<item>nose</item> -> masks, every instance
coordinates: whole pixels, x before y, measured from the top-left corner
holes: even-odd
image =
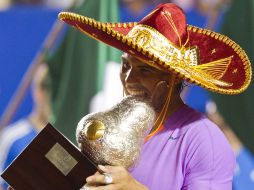
[[[125,83],[129,84],[134,83],[138,83],[139,81],[139,77],[138,73],[135,68],[136,67],[131,67],[126,73],[125,77],[124,81],[125,79]]]

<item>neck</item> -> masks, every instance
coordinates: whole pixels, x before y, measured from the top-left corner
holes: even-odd
[[[163,121],[163,124],[167,119],[167,118],[171,117],[173,113],[177,111],[179,107],[182,107],[180,106],[184,104],[184,103],[180,97],[181,96],[176,96],[178,97],[173,97],[170,101],[169,105],[168,106],[166,115]]]
[[[163,121],[160,122],[160,125],[154,125],[154,126],[151,131],[150,133],[152,133],[161,127],[161,124],[165,123],[165,121],[173,115],[173,113],[177,111],[184,103],[181,98],[180,96],[173,96],[170,101],[168,106],[167,107],[165,117],[164,116]],[[160,113],[164,110],[161,109],[160,111],[156,112],[156,118],[161,117],[159,116],[163,113]]]

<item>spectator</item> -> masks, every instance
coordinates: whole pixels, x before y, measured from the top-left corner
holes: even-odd
[[[48,89],[47,73],[48,71],[46,64],[41,64],[38,69],[35,73],[32,83],[32,93],[34,104],[33,110],[30,115],[25,118],[18,121],[6,127],[1,131],[0,136],[0,173],[13,161],[32,140],[38,133],[47,123],[51,114],[49,90]],[[7,185],[1,177],[0,179],[0,189],[7,190]]]

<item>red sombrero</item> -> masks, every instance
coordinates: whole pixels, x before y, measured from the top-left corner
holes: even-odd
[[[187,25],[185,15],[182,10],[174,4],[162,4],[155,8],[152,12],[137,23],[103,23],[87,17],[73,13],[63,12],[58,15],[60,19],[78,29],[93,38],[130,54],[150,65],[162,70],[175,73],[178,77],[201,86],[209,90],[225,94],[236,94],[240,93],[246,89],[250,83],[252,74],[251,69],[250,62],[247,55],[241,47],[233,41],[227,37],[209,30],[203,29],[193,26]]]

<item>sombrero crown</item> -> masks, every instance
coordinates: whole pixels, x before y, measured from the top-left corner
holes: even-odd
[[[160,5],[138,23],[103,23],[87,17],[73,13],[63,12],[58,15],[60,19],[78,29],[93,38],[130,54],[150,65],[164,71],[169,71],[175,73],[178,77],[201,86],[209,90],[226,94],[235,94],[240,93],[247,88],[251,80],[251,69],[250,62],[246,54],[239,45],[227,37],[209,30],[203,29],[193,26],[187,25],[185,14],[179,7],[174,4],[169,3]]]

